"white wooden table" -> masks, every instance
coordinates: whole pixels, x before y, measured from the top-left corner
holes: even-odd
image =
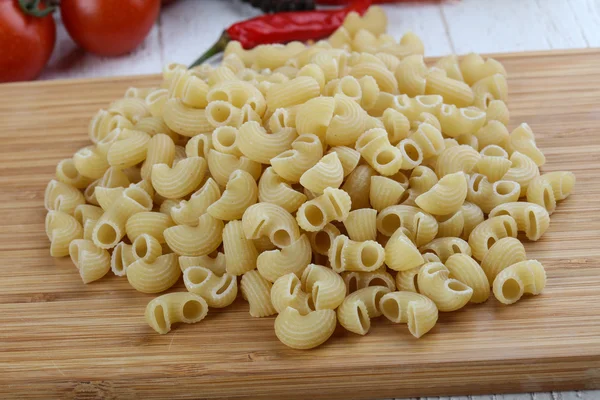
[[[425,43],[426,55],[439,56],[451,53],[463,54],[471,51],[485,53],[600,47],[600,0],[465,0],[440,4],[406,4],[385,6],[389,19],[389,32],[399,38],[406,30],[411,30],[420,36]],[[216,40],[223,29],[232,23],[259,14],[256,10],[238,0],[180,0],[163,10],[157,23],[142,46],[129,55],[118,58],[102,58],[86,54],[74,45],[59,20],[56,49],[48,67],[39,79],[57,79],[157,73],[168,62],[190,63]],[[466,396],[438,399],[446,400],[600,400],[600,391],[574,391],[564,392],[500,395]]]

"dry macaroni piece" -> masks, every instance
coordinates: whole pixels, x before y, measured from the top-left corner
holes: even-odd
[[[573,191],[576,175],[567,171],[541,172],[547,161],[533,131],[537,129],[519,120],[509,128],[507,72],[499,61],[476,54],[443,57],[434,64],[425,61],[422,41],[410,32],[398,41],[385,33],[388,21],[382,9],[374,6],[362,17],[352,12],[330,38],[313,44],[262,45],[247,51],[235,40],[228,45],[221,65],[204,64],[191,69],[179,64],[166,65],[159,88],[132,88],[94,116],[87,130],[91,143],[57,164],[55,178],[48,183],[44,197],[50,256],[71,258],[84,283],[91,283],[112,272],[142,293],[164,293],[182,278],[186,291],[162,294],[149,302],[144,315],[149,326],[160,334],[168,333],[177,321],[191,324],[203,320],[211,308],[223,308],[243,298],[252,317],[273,317],[275,334],[283,344],[296,349],[311,349],[329,340],[338,324],[350,332],[365,336],[381,314],[394,323],[406,323],[411,336],[435,335],[438,313],[455,311],[470,303],[493,301],[511,305],[527,294],[538,295],[547,284],[544,265],[527,257],[521,238],[538,241],[550,227],[550,216]]]

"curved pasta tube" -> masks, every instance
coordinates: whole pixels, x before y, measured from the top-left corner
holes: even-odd
[[[465,81],[467,83],[471,85],[480,80],[498,73],[503,75],[507,75],[505,68],[500,62],[492,58],[486,59],[485,61],[481,55],[474,53],[470,53],[463,57],[460,63],[460,68]]]
[[[542,264],[536,260],[526,260],[514,264],[502,270],[495,278],[493,284],[493,292],[495,297],[503,304],[512,304],[516,302],[526,293],[534,295],[540,294],[545,287],[546,283],[546,273]]]
[[[331,146],[350,146],[354,144],[358,138],[366,129],[366,123],[368,115],[359,104],[347,97],[342,95],[334,95],[334,109],[332,117],[328,124],[325,134],[325,143]]]
[[[148,234],[157,239],[159,243],[165,243],[164,234],[164,230],[174,225],[173,221],[170,216],[159,212],[149,212],[140,212],[135,214],[128,218],[125,227],[126,232],[129,239],[132,243],[138,237],[143,234]]]
[[[387,242],[385,246],[385,264],[391,269],[397,271],[404,271],[412,269],[423,264],[424,262],[423,258],[416,246],[407,235],[408,231],[404,228],[398,228]]]
[[[89,220],[98,220],[104,212],[101,208],[93,205],[85,204],[81,204],[76,207],[73,213],[73,215],[78,222],[83,226]]]
[[[467,145],[460,145],[458,146],[454,146],[447,148],[441,153],[437,159],[435,170],[439,178],[447,175],[461,171],[467,174],[472,172],[472,171],[482,157],[479,153],[471,147]]]
[[[281,207],[273,204],[265,203],[258,203],[247,208],[242,218],[243,227],[244,233],[247,239],[258,239],[265,236],[269,238],[274,245],[280,248],[288,246],[300,238],[300,234],[298,224],[291,214]]]
[[[499,180],[491,184],[483,174],[473,173],[470,178],[468,184],[467,200],[479,206],[483,212],[488,213],[495,207],[501,204],[517,201],[521,192],[521,188],[518,182],[507,180]]]
[[[474,134],[486,123],[486,112],[476,108],[459,108],[454,105],[443,104],[437,116],[441,125],[443,134],[451,137],[455,137],[466,134]]]
[[[288,307],[294,308],[302,315],[306,315],[312,311],[309,302],[311,299],[309,294],[302,290],[302,283],[296,274],[292,273],[288,273],[278,278],[273,284],[271,288],[271,301],[277,313],[281,313]]]
[[[475,227],[469,236],[468,242],[474,258],[481,261],[494,243],[503,238],[508,237],[517,237],[517,222],[510,216],[504,215],[490,218],[484,221]]]
[[[150,115],[149,109],[147,107],[143,99],[137,98],[126,97],[114,101],[109,105],[108,112],[115,113],[121,115],[129,120],[134,123],[138,121],[139,119]]]
[[[96,246],[91,240],[77,239],[71,241],[68,247],[68,250],[71,260],[78,270],[84,284],[86,284],[97,280],[103,277],[110,269],[110,262],[111,256],[107,251]]]
[[[207,133],[197,135],[189,139],[185,147],[186,157],[200,157],[207,158],[210,150],[214,148],[212,141],[212,133],[208,134]]]
[[[116,276],[126,276],[127,268],[136,260],[133,254],[132,245],[127,244],[124,242],[120,242],[113,250],[110,260],[110,268]]]
[[[224,227],[223,221],[215,218],[208,214],[203,214],[199,219],[198,226],[194,227],[183,225],[175,225],[164,230],[164,237],[168,245],[173,251],[179,255],[190,256],[199,256],[208,254],[217,249],[222,241],[222,235]]]
[[[152,183],[157,193],[166,198],[173,199],[181,198],[193,192],[201,183],[206,173],[207,162],[201,157],[190,157],[179,162],[171,168],[166,164],[155,164],[152,168]]]
[[[547,173],[533,179],[529,184],[527,190],[527,201],[543,206],[551,215],[555,210],[557,200],[562,200],[569,196],[575,184],[575,176],[573,173],[564,171]]]
[[[153,263],[147,263],[142,260],[133,261],[126,270],[126,275],[129,282],[134,289],[144,293],[158,293],[167,290],[176,283],[181,275],[181,271],[178,264],[177,254],[172,253],[159,256]]]
[[[357,241],[376,240],[377,232],[376,223],[377,211],[373,209],[359,209],[350,212],[347,217],[343,222],[349,237],[353,240]]]
[[[341,188],[344,191],[350,196],[352,209],[369,208],[370,204],[369,200],[371,179],[377,173],[368,165],[359,165],[348,176]]]
[[[383,267],[375,271],[369,272],[346,271],[342,273],[341,276],[345,283],[346,287],[346,295],[367,287],[378,286],[382,286],[386,287],[391,291],[397,290],[394,278],[391,274],[386,271],[384,267]]]
[[[105,153],[99,150],[98,146],[88,146],[78,150],[73,156],[73,162],[77,171],[83,176],[88,178],[95,179],[101,178],[110,166]]]
[[[294,308],[288,307],[280,313],[275,320],[275,331],[276,335],[281,342],[289,347],[297,349],[308,349],[316,347],[323,343],[333,334],[336,324],[336,312],[330,309],[314,311],[306,315],[302,315]]]
[[[323,144],[325,144],[326,134],[329,125],[334,115],[336,104],[335,98],[329,97],[316,97],[316,98],[309,100],[305,103],[298,106],[298,110],[295,123],[297,131],[299,135],[308,134],[315,134]]]
[[[349,195],[344,191],[340,189],[326,188],[323,194],[302,204],[298,210],[296,215],[296,219],[299,226],[306,231],[313,232],[323,229],[326,224],[334,220],[342,222],[347,218],[351,207],[351,200]]]
[[[256,261],[256,265],[259,272],[264,278],[271,282],[275,282],[280,277],[289,273],[300,275],[302,272],[311,261],[312,253],[310,242],[307,236],[303,234],[300,238],[282,249],[278,249],[262,252],[258,257]]]
[[[390,144],[387,133],[383,128],[373,128],[362,134],[356,141],[356,150],[360,152],[361,156],[378,172],[383,175],[393,175],[399,171],[402,166],[402,154],[400,150]]]
[[[274,171],[272,167],[268,167],[262,175],[258,184],[258,201],[263,202],[270,203],[278,205],[285,209],[291,213],[295,212],[307,199],[305,195],[293,189],[290,184],[283,179]]]
[[[473,289],[456,279],[450,278],[450,271],[442,263],[436,262],[423,264],[418,274],[418,285],[420,293],[431,299],[436,305],[439,311],[446,312],[458,310],[467,304],[473,296]]]
[[[150,301],[146,307],[145,316],[146,321],[154,330],[160,334],[167,334],[171,329],[172,324],[180,322],[191,324],[198,322],[205,318],[208,312],[208,306],[205,300],[201,297],[192,293],[184,292],[171,293],[160,296]]]
[[[378,242],[370,240],[362,242],[353,241],[344,235],[339,235],[334,239],[329,250],[328,254],[331,267],[334,271],[339,273],[345,271],[359,271],[368,272],[376,270],[383,265],[385,258],[385,250]]]
[[[345,146],[336,146],[329,149],[328,154],[333,152],[337,153],[339,159],[343,169],[344,173],[344,177],[346,177],[352,173],[357,166],[359,162],[361,157],[360,153],[353,149],[349,147]]]
[[[139,131],[127,129],[123,129],[116,137],[108,149],[107,156],[107,160],[110,165],[122,169],[132,167],[146,159],[148,144],[151,136],[146,133]]]
[[[501,215],[509,215],[515,219],[518,230],[524,232],[529,240],[536,241],[543,235],[548,228],[550,223],[550,217],[548,211],[543,207],[535,203],[521,202],[512,202],[499,205],[490,211],[489,218]]]
[[[421,266],[417,267],[409,270],[401,271],[396,274],[395,281],[397,290],[402,291],[406,291],[418,293],[419,292],[418,285],[418,274],[420,270]],[[430,257],[433,253],[427,253],[424,255],[431,259],[425,259],[425,263],[432,262],[439,262],[439,259],[435,259],[434,257]]]
[[[168,89],[156,89],[150,93],[146,96],[145,101],[147,107],[153,117],[162,119],[165,104],[169,98],[169,93]]]
[[[443,176],[433,187],[426,192],[422,194],[415,199],[416,204],[422,209],[427,212],[434,215],[446,215],[458,211],[464,202],[467,196],[467,181],[463,171]]]
[[[436,218],[438,222],[438,230],[437,237],[460,237],[464,230],[464,226],[465,222],[462,210],[462,204],[460,209],[452,214],[441,216],[437,216]]]
[[[120,198],[125,190],[124,187],[120,187],[110,188],[100,186],[96,186],[94,190],[94,196],[97,202],[100,206],[105,211],[109,210],[116,200]]]
[[[491,100],[487,106],[486,113],[488,122],[496,121],[504,125],[508,125],[510,121],[510,113],[507,106],[505,102],[501,100]]]
[[[311,244],[312,249],[316,254],[327,256],[331,245],[337,236],[341,234],[339,230],[334,224],[329,223],[324,226],[322,230],[317,231],[313,232],[308,232],[308,236]]]
[[[385,65],[379,65],[372,63],[361,63],[353,66],[348,73],[358,79],[367,76],[373,77],[381,91],[394,94],[398,92],[398,83],[394,74],[385,67]]]
[[[251,205],[256,203],[258,195],[258,187],[253,177],[248,172],[241,170],[237,170],[232,173],[224,191],[220,198],[209,206],[205,211],[215,218],[226,221],[240,219],[243,215],[245,210]]]
[[[262,167],[260,163],[252,160],[244,156],[238,157],[231,154],[226,154],[210,149],[207,158],[208,167],[211,177],[221,186],[226,186],[230,176],[237,169],[243,170],[249,173],[257,180],[260,176],[262,172]]]
[[[481,109],[486,109],[487,104],[494,100],[501,100],[504,102],[508,102],[508,87],[505,74],[496,73],[496,74],[481,79],[474,83],[471,87],[475,96],[473,105]]]
[[[482,268],[473,258],[465,254],[454,254],[448,258],[444,264],[450,272],[450,277],[454,278],[468,286],[473,290],[473,294],[470,300],[473,303],[480,303],[484,302],[489,298],[490,292],[490,284],[487,277]]]
[[[448,55],[440,59],[435,63],[435,67],[445,71],[447,77],[459,81],[464,82],[464,78],[462,73],[460,67],[458,59],[456,55]]]
[[[474,100],[474,93],[470,86],[464,82],[448,77],[445,70],[434,67],[427,73],[425,92],[427,94],[435,94],[440,95],[444,98],[444,103],[455,105],[459,107],[466,107],[472,105]]]
[[[553,172],[546,173],[541,176],[541,179],[551,185],[555,200],[559,201],[567,198],[571,193],[575,185],[576,181],[575,175],[571,172],[567,171],[557,171]]]
[[[46,187],[44,195],[44,204],[47,211],[60,211],[72,215],[74,212],[77,206],[85,204],[85,199],[82,193],[75,187],[56,180],[52,179]]]
[[[299,182],[302,175],[321,160],[323,153],[323,146],[317,135],[311,134],[302,134],[293,141],[291,145],[292,149],[286,150],[271,158],[270,163],[275,172],[284,179],[290,182],[295,183]]]
[[[267,90],[266,96],[266,102],[268,109],[273,110],[277,109],[305,103],[307,101],[320,95],[321,89],[319,84],[314,78],[306,76],[300,76],[286,82],[274,85]]]
[[[505,147],[509,144],[509,134],[508,130],[504,124],[496,120],[492,120],[487,122],[487,123],[473,134],[477,138],[480,148],[484,148],[490,145],[495,145]]]
[[[414,189],[419,193],[423,193],[428,191],[438,183],[438,178],[435,172],[431,168],[424,166],[418,166],[412,170],[409,180],[409,184],[410,188]]]
[[[56,180],[61,182],[72,186],[76,188],[81,189],[86,187],[92,183],[93,179],[88,177],[83,176],[76,168],[74,162],[72,158],[68,158],[60,161],[57,165],[55,174],[56,176]]]
[[[147,152],[146,157],[141,169],[141,175],[143,179],[151,181],[152,166],[156,164],[165,164],[171,168],[175,155],[175,145],[172,138],[164,134],[156,134],[148,141],[147,148]]]
[[[540,175],[538,167],[532,159],[525,155],[515,150],[510,156],[511,166],[502,179],[512,181],[519,183],[521,190],[520,195],[522,196],[526,194],[529,183]]]
[[[415,244],[418,246],[428,243],[436,237],[438,230],[438,224],[434,217],[416,207],[405,205],[397,205],[386,208],[380,212],[377,218],[377,225],[378,231],[387,236],[391,236],[399,227],[405,227],[414,239]]]
[[[183,280],[187,290],[202,297],[210,307],[221,308],[228,306],[235,300],[238,290],[236,277],[227,273],[219,276],[208,268],[201,266],[192,266],[183,270]]]
[[[498,274],[504,269],[515,263],[527,260],[524,246],[518,239],[511,237],[507,237],[499,240],[491,246],[481,262],[481,266],[487,277],[491,285]]]
[[[272,284],[260,275],[260,273],[256,270],[252,270],[243,274],[240,284],[241,291],[244,299],[248,301],[249,305],[249,312],[252,317],[264,317],[272,315],[276,313],[276,311],[272,304],[270,296]]]
[[[277,132],[269,134],[257,121],[249,121],[240,126],[236,142],[239,149],[243,154],[251,160],[265,164],[269,164],[271,159],[275,157],[289,148],[294,140],[298,137],[295,128],[285,128]]]
[[[140,187],[132,184],[128,188],[124,189],[122,193],[98,220],[94,228],[92,235],[93,241],[97,246],[105,249],[112,248],[119,242],[126,232],[126,223],[129,218],[135,214],[140,212],[149,211],[152,207],[153,203],[152,199],[148,193]]]
[[[398,90],[402,93],[412,97],[425,94],[426,83],[427,67],[424,62],[422,55],[410,55],[403,58],[395,71],[395,75],[398,85]]]
[[[99,110],[91,120],[88,126],[88,134],[91,141],[95,144],[103,139],[112,131],[116,129],[132,128],[133,124],[130,120],[116,112],[113,111]]]
[[[402,184],[390,178],[381,176],[372,176],[369,191],[369,201],[372,207],[377,211],[381,211],[387,207],[398,204],[405,190]]]
[[[402,157],[402,162],[401,169],[408,170],[413,169],[418,166],[423,162],[424,157],[424,153],[420,146],[411,138],[407,138],[400,141],[396,146],[400,150]]]
[[[238,128],[231,126],[220,126],[216,128],[210,136],[212,145],[217,151],[228,154],[231,154],[238,157],[242,155],[242,154],[237,145]],[[203,148],[201,153],[206,155],[207,151],[205,152]],[[187,144],[186,146],[186,156],[187,154]],[[203,136],[208,137],[208,134]]]
[[[208,211],[206,210],[221,198],[221,191],[217,183],[212,178],[208,178],[202,187],[192,194],[189,200],[182,200],[177,204],[170,208],[170,215],[177,225],[182,225],[197,226],[198,222],[198,218]],[[236,170],[240,172],[243,170]]]
[[[314,264],[310,264],[304,269],[301,278],[303,292],[310,293],[309,305],[316,310],[328,309],[335,310],[344,300],[346,293],[346,287],[342,277],[329,268]]]
[[[351,332],[361,335],[368,333],[371,324],[370,319],[383,315],[380,308],[380,301],[382,297],[391,291],[387,287],[381,286],[373,286],[358,290],[348,295],[337,309],[338,320],[345,329]]]
[[[489,182],[493,183],[501,179],[508,171],[512,164],[512,162],[506,158],[502,157],[494,156],[482,156],[477,162],[475,169],[477,172],[487,177]]]
[[[465,254],[471,257],[472,251],[469,245],[466,241],[456,237],[445,237],[432,240],[431,242],[419,248],[419,250],[424,254],[432,252],[434,254],[439,258],[440,262],[445,263],[449,257],[455,254]]]
[[[417,293],[405,291],[398,291],[385,294],[380,300],[379,307],[383,315],[392,322],[399,323],[407,323],[410,333],[415,337],[419,338],[432,329],[436,324],[438,317],[438,310],[435,303],[427,297]]]
[[[318,194],[323,193],[326,188],[339,188],[343,181],[344,173],[342,165],[338,157],[337,153],[333,152],[334,153],[327,154],[312,167],[302,174],[300,178],[300,184],[314,193]]]
[[[394,145],[398,144],[401,140],[407,138],[410,132],[411,125],[410,122],[406,116],[398,111],[392,108],[387,108],[383,113],[381,119],[388,134],[388,138],[391,144]]]
[[[142,234],[133,241],[131,249],[133,258],[136,260],[141,260],[147,263],[151,263],[155,261],[158,256],[162,255],[162,247],[160,242],[155,238],[148,234]]]
[[[526,123],[523,123],[511,132],[509,140],[510,142],[510,148],[514,151],[518,151],[532,159],[538,167],[543,165],[545,162],[545,156],[537,146],[535,140],[535,136],[530,126]]]
[[[206,97],[208,102],[219,101],[225,101],[240,109],[247,105],[248,105],[260,116],[264,115],[266,108],[266,102],[264,97],[258,89],[249,83],[238,80],[233,80],[229,81],[224,81],[210,88]]]
[[[163,106],[162,115],[164,121],[170,129],[184,136],[191,137],[203,133],[212,132],[214,128],[210,123],[207,117],[205,109],[198,109],[187,106],[179,99],[172,98],[166,101]]]
[[[213,272],[218,275],[222,275],[226,273],[226,261],[224,253],[218,252],[213,258],[209,255],[201,256],[179,256],[179,265],[182,272],[186,269],[192,266],[201,266],[207,268]]]

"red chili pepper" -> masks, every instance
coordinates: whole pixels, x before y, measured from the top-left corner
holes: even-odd
[[[296,40],[303,41],[321,39],[330,35],[342,24],[347,14],[354,11],[362,15],[368,9],[372,2],[371,0],[352,0],[348,6],[341,9],[291,12],[285,12],[273,14],[267,14],[234,24],[225,30],[217,42],[190,66],[192,67],[200,64],[216,54],[224,50],[227,44],[232,40],[238,40],[246,50],[262,44],[285,43]]]

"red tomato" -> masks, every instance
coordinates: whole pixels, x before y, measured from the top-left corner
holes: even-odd
[[[52,15],[41,18],[26,15],[20,8],[17,0],[0,0],[0,82],[7,82],[29,80],[36,78],[41,72],[50,57],[54,47],[56,36],[56,28]]]
[[[160,0],[61,0],[60,7],[62,20],[69,34],[78,45],[89,52],[105,56],[118,56],[129,52],[136,48],[146,37],[157,17],[160,9]]]

